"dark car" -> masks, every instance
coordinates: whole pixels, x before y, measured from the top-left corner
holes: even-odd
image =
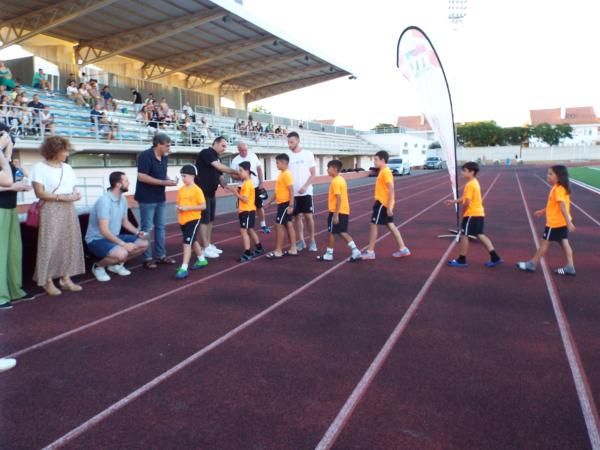
[[[443,169],[443,162],[440,157],[428,157],[423,167],[426,170],[434,170]]]

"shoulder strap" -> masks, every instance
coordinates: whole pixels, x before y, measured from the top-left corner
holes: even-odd
[[[56,187],[52,192],[52,194],[53,194],[57,191],[61,184],[63,178],[64,168],[64,167],[61,162],[61,173],[58,185]]]

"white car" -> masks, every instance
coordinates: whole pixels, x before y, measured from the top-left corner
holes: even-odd
[[[388,166],[392,171],[393,174],[402,176],[411,174],[411,166],[409,162],[402,159],[398,157],[391,157],[388,162]]]

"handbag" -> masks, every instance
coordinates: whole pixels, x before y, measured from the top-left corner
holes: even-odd
[[[42,206],[45,202],[42,200],[34,202],[29,206],[27,213],[27,218],[25,224],[30,227],[35,228],[39,228],[41,211]],[[62,181],[64,169],[61,164],[61,174],[59,182],[55,189],[52,192],[53,195],[58,189]]]

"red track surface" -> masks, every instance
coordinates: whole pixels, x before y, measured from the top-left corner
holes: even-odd
[[[405,260],[392,260],[393,239],[384,235],[377,246],[378,260],[349,264],[343,262],[349,250],[339,243],[334,264],[315,262],[313,253],[273,262],[262,258],[244,265],[233,261],[241,246],[235,221],[214,231],[226,255],[182,283],[174,280],[170,268],[151,273],[137,269],[128,279],[86,283],[84,295],[70,294],[54,299],[43,297],[0,314],[0,355],[18,354],[18,368],[0,375],[0,448],[38,448],[53,444],[70,448],[237,448],[328,448],[562,448],[590,448],[594,439],[595,415],[582,413],[583,402],[600,396],[600,345],[597,335],[600,313],[598,272],[600,223],[600,197],[574,186],[573,199],[591,218],[572,208],[577,231],[571,237],[579,276],[565,279],[550,275],[578,357],[569,362],[543,273],[523,274],[514,270],[514,262],[530,257],[535,245],[517,181],[517,173],[529,208],[543,207],[548,189],[535,174],[544,175],[543,168],[486,168],[480,175],[483,190],[492,187],[486,200],[488,234],[507,263],[493,270],[482,267],[487,256],[480,245],[472,244],[468,269],[436,268],[451,242],[434,237],[452,224],[452,210],[439,202],[449,192],[444,173],[398,181],[397,223],[414,256]],[[352,213],[351,234],[360,245],[366,245],[371,205],[371,188],[351,190]],[[563,263],[559,248],[553,248],[547,259],[550,269]],[[179,253],[179,236],[168,239],[169,254]],[[584,382],[577,391],[574,364]],[[324,213],[317,217],[318,231],[324,230]],[[235,218],[230,215],[218,218],[223,224]],[[265,239],[267,249],[273,246],[273,236]],[[540,234],[544,223],[538,221],[535,233]],[[324,209],[322,196],[316,210]],[[325,233],[318,235],[323,248]]]

